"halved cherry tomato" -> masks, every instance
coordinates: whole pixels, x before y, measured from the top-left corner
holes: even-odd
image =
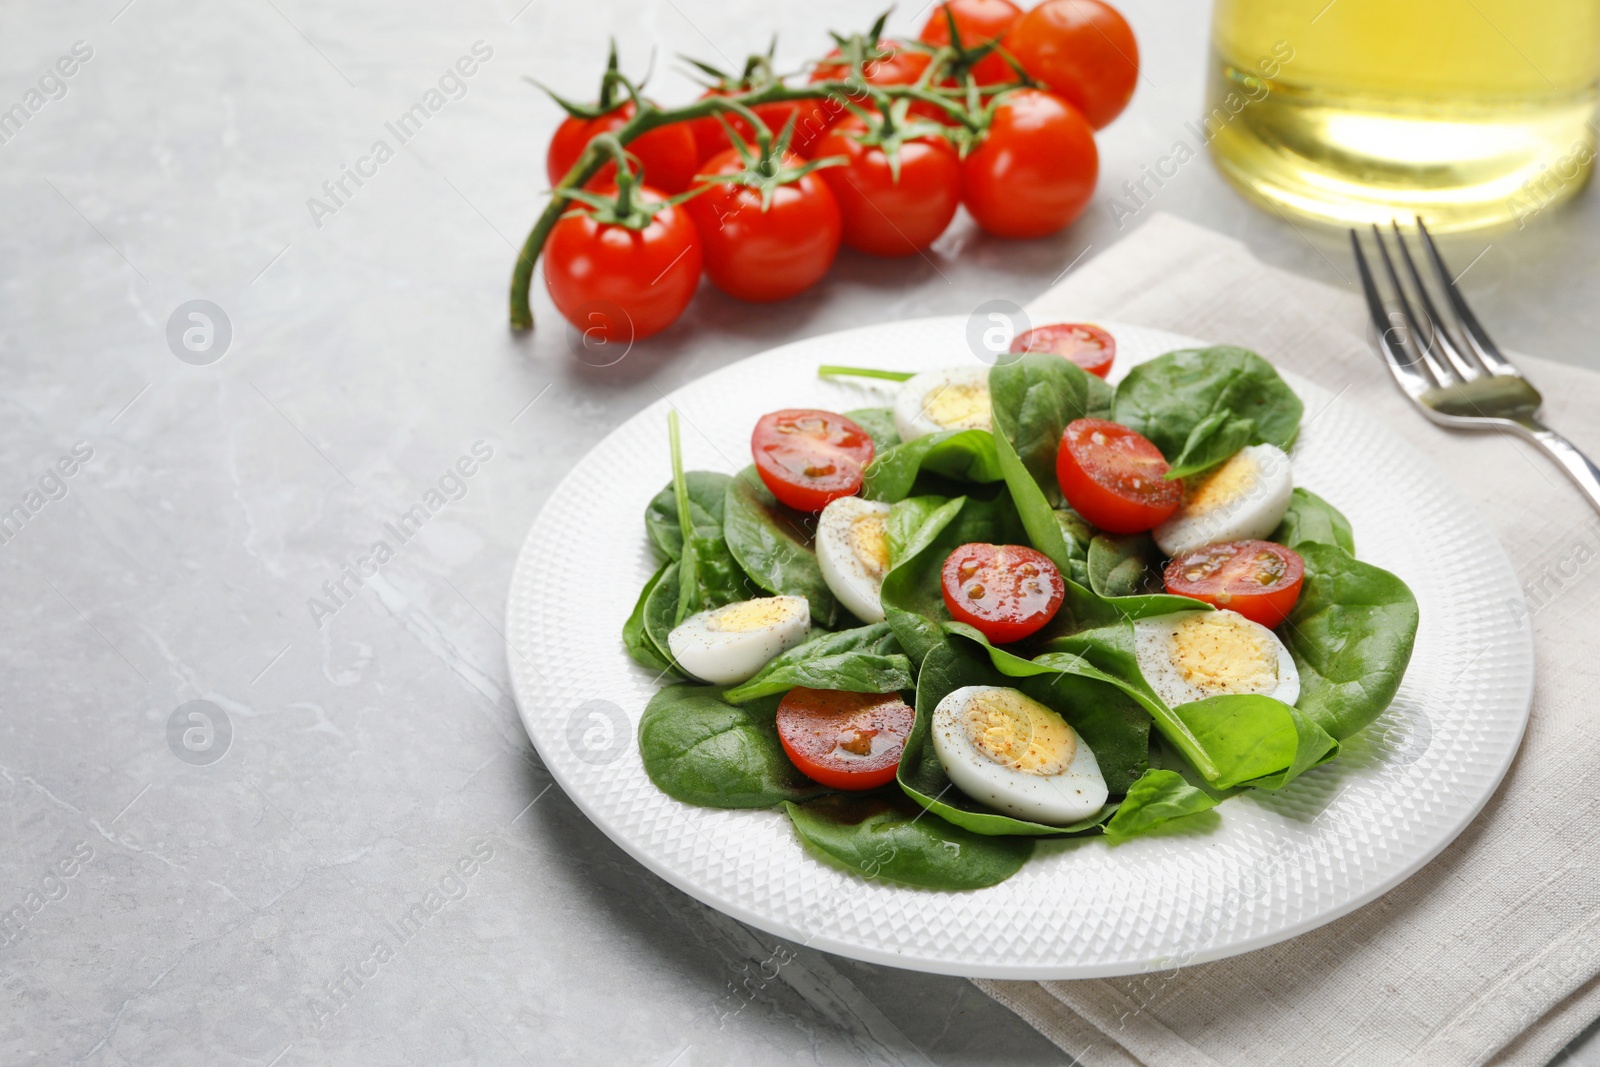
[[[644,181],[653,187],[669,194],[681,193],[690,187],[700,159],[693,133],[684,123],[676,123],[644,133],[624,147],[638,159]],[[602,133],[612,132],[624,125],[635,113],[634,104],[629,101],[591,121],[569,116],[558,126],[547,151],[547,174],[552,188],[564,177],[592,139]],[[587,187],[600,188],[615,181],[615,163],[607,163]]]
[[[1204,601],[1218,607],[1232,610],[1268,628],[1276,628],[1294,608],[1301,591],[1304,575],[1303,557],[1291,549],[1275,543],[1257,540],[1245,540],[1214,544],[1194,550],[1170,561],[1163,572],[1167,592]]]
[[[962,161],[963,201],[981,228],[997,236],[1011,238],[1037,238],[1059,231],[1075,219],[1089,203],[1098,175],[1098,156],[1092,131],[1082,114],[1063,98],[1041,90],[1019,89],[1000,98],[987,134]]]
[[[1114,338],[1102,328],[1090,324],[1060,323],[1032,328],[1014,337],[1009,350],[1014,353],[1031,352],[1049,352],[1064,356],[1089,373],[1106,378],[1113,363],[1116,349]]]
[[[702,164],[731,147],[727,132],[717,116],[710,116],[689,122],[696,144]],[[761,119],[775,138],[781,133],[790,117],[801,111],[801,101],[783,101],[756,105],[750,109]],[[790,141],[790,150],[803,157],[809,157],[822,130],[806,132],[798,121]],[[747,121],[736,114],[726,113],[722,116],[746,142],[755,143],[755,132]],[[709,88],[700,99],[729,95],[726,91]]]
[[[1101,0],[1047,0],[1015,22],[1002,43],[1020,62],[1028,73],[1076,106],[1096,130],[1108,125],[1124,108],[1134,92],[1139,70],[1139,53],[1133,32],[1121,14]]]
[[[801,511],[819,512],[833,499],[856,494],[862,484],[864,470],[874,457],[872,438],[855,422],[839,414],[815,409],[785,409],[762,416],[752,434],[751,445],[757,471],[766,486],[780,502]]]
[[[953,17],[963,46],[970,48],[1001,38],[1023,15],[1023,10],[1010,0],[950,0],[935,8],[918,37],[922,42],[936,46],[950,44],[949,29],[945,13],[947,8]],[[991,54],[978,62],[973,69],[974,78],[981,86],[1015,79],[1015,71],[998,55]]]
[[[1126,426],[1100,419],[1083,418],[1066,425],[1057,456],[1057,476],[1066,501],[1092,525],[1111,533],[1130,533],[1149,530],[1170,516],[1183,502],[1182,480],[1164,480],[1170,467],[1155,444]]]
[[[826,272],[837,254],[841,236],[841,215],[835,199],[820,173],[812,172],[774,188],[769,203],[762,205],[762,191],[743,184],[708,181],[708,190],[684,203],[701,236],[706,274],[716,286],[735,298],[759,303],[789,298],[816,283]],[[711,159],[701,170],[701,175],[740,174],[748,169],[738,152],[731,148]],[[786,167],[804,166],[800,157],[788,153],[782,163]]]
[[[945,231],[960,204],[961,170],[956,150],[941,137],[926,137],[904,142],[899,147],[899,172],[897,178],[881,145],[862,143],[869,124],[853,113],[836,123],[816,146],[818,157],[844,156],[846,165],[821,169],[820,176],[833,192],[843,218],[843,242],[850,247],[868,254],[893,257],[913,254],[928,246]]]
[[[907,85],[915,83],[931,62],[931,55],[906,48],[901,42],[885,38],[878,42],[878,54],[863,63],[864,82],[873,85]],[[799,139],[802,129],[812,144],[816,144],[833,124],[849,113],[847,103],[870,107],[870,102],[864,93],[856,92],[844,97],[822,97],[803,105],[798,117],[795,137]],[[814,83],[825,81],[850,81],[855,75],[849,64],[843,61],[840,50],[834,49],[813,69],[809,80]]]
[[[903,749],[915,719],[915,711],[896,694],[869,694],[795,687],[782,700],[775,716],[781,745],[793,764],[808,777],[824,785],[843,790],[867,790],[893,781]]]
[[[1060,608],[1066,588],[1057,566],[1043,554],[1027,546],[968,543],[957,548],[947,557],[941,572],[943,598],[954,619],[977,628],[995,645],[1013,642],[1033,634],[1049,622]]]

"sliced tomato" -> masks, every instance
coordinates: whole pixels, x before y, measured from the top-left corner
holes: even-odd
[[[1243,540],[1205,546],[1171,560],[1165,569],[1164,580],[1168,592],[1205,601],[1217,607],[1230,609],[1268,628],[1277,628],[1294,608],[1303,585],[1304,565],[1302,557],[1290,548],[1267,541]]]
[[[1114,338],[1106,331],[1095,325],[1072,323],[1061,323],[1037,327],[1019,334],[1013,340],[1009,350],[1014,353],[1031,352],[1051,352],[1065,357],[1089,373],[1106,378],[1113,363],[1116,349]]]
[[[867,790],[893,781],[904,746],[914,723],[915,711],[896,694],[869,694],[795,687],[782,699],[775,718],[781,744],[792,763],[808,777],[824,785],[843,790]]]
[[[832,500],[857,493],[862,485],[864,470],[874,457],[872,438],[857,423],[839,414],[815,409],[784,409],[761,417],[752,434],[751,445],[757,471],[766,486],[780,502],[801,511],[819,512]]]
[[[1067,502],[1094,526],[1111,533],[1132,533],[1151,529],[1170,516],[1182,504],[1183,488],[1181,480],[1165,480],[1169,467],[1157,446],[1130,428],[1106,420],[1085,418],[1072,421],[1064,430],[1057,457],[1057,477]]]
[[[1056,565],[1043,554],[1027,546],[968,543],[957,548],[947,557],[941,572],[943,598],[954,619],[979,629],[993,644],[1011,643],[1033,634],[1049,622],[1059,609],[1065,595],[1065,584]]]

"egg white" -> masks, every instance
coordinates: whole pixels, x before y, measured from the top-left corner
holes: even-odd
[[[748,680],[777,655],[803,642],[809,635],[809,602],[802,596],[776,596],[743,601],[691,615],[668,634],[668,646],[676,662],[696,678],[716,685],[732,685]]]
[[[992,428],[992,414],[988,402],[988,366],[968,366],[929,371],[918,374],[902,384],[894,404],[894,416],[897,432],[903,442],[947,429]],[[981,415],[941,422],[939,409],[942,395],[947,400],[956,396],[956,391],[974,390],[982,391]]]
[[[1170,708],[1225,693],[1253,693],[1271,696],[1293,706],[1301,693],[1298,669],[1285,646],[1271,630],[1230,610],[1181,612],[1135,620],[1135,652],[1140,673]],[[1248,684],[1231,684],[1216,671],[1194,670],[1194,664],[1203,658],[1208,645],[1223,652],[1234,651],[1234,661],[1223,668],[1260,668],[1249,672]]]
[[[1018,818],[1051,825],[1067,825],[1095,815],[1105,803],[1109,793],[1094,753],[1056,712],[1013,689],[971,685],[950,692],[936,705],[931,724],[935,753],[953,784],[969,797]],[[1000,701],[1028,716],[1031,736],[1014,738],[1024,744],[1047,730],[1060,742],[1071,742],[1072,752],[1063,759],[1064,744],[1043,746],[1060,769],[1046,775],[1023,770],[988,754],[976,743],[970,727],[974,705],[980,701]]]
[[[881,622],[886,617],[881,603],[881,587],[887,568],[887,558],[872,555],[872,540],[882,546],[882,525],[890,513],[890,505],[852,496],[832,500],[820,514],[815,536],[815,549],[821,574],[826,584],[843,606],[863,621],[870,623]],[[874,532],[857,524],[877,525]]]
[[[1211,544],[1238,540],[1267,538],[1281,521],[1289,505],[1294,486],[1291,460],[1282,450],[1268,443],[1245,447],[1212,470],[1194,478],[1178,511],[1152,531],[1155,542],[1171,558]]]

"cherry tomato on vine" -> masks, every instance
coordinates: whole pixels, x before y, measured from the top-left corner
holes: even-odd
[[[651,187],[675,195],[690,187],[700,159],[693,134],[685,124],[677,123],[652,130],[628,143],[625,148],[637,158],[645,180]],[[628,102],[592,120],[570,116],[563,121],[552,138],[547,154],[547,175],[553,188],[567,173],[591,139],[603,133],[613,132],[625,124],[636,110],[632,102]],[[615,164],[609,162],[586,187],[599,189],[615,181]]]
[[[1062,98],[1041,90],[1019,89],[1002,96],[987,133],[962,161],[963,201],[981,228],[1001,238],[1038,238],[1058,231],[1073,221],[1090,201],[1098,174],[1098,156],[1092,131],[1083,116]]]
[[[817,283],[835,259],[841,240],[841,214],[834,197],[817,171],[773,187],[770,202],[763,208],[761,190],[741,183],[705,182],[709,189],[684,204],[700,233],[706,274],[719,289],[743,301],[766,302],[788,298]],[[731,147],[702,166],[701,175],[732,175],[747,171],[747,162]],[[790,168],[804,165],[799,157],[788,153],[781,163]]]
[[[818,157],[844,156],[846,165],[824,168],[818,172],[833,192],[843,218],[843,242],[853,249],[878,256],[905,256],[926,248],[946,230],[961,200],[961,166],[955,149],[944,138],[933,136],[906,141],[899,146],[899,173],[897,179],[882,145],[870,143],[869,123],[853,113],[835,124],[817,146]]]
[[[951,43],[946,13],[947,8],[953,17],[963,46],[969,48],[1000,39],[1023,15],[1023,10],[1010,0],[951,0],[935,8],[919,35],[921,42],[940,47]],[[1000,56],[992,54],[980,60],[973,68],[972,72],[979,85],[995,84],[1015,79],[1015,72]]]
[[[1139,69],[1139,53],[1133,32],[1121,14],[1101,0],[1046,0],[1015,23],[1002,42],[1029,74],[1075,105],[1096,130],[1105,127],[1125,108],[1135,90]]]
[[[871,437],[858,424],[843,415],[815,409],[785,409],[762,416],[752,434],[751,445],[757,471],[765,485],[779,501],[800,511],[819,512],[835,498],[854,495],[862,485],[864,471],[875,455]]]
[[[1113,533],[1130,533],[1149,530],[1168,518],[1183,503],[1182,480],[1165,480],[1169,467],[1156,445],[1126,426],[1100,419],[1082,418],[1067,424],[1057,454],[1057,479],[1068,504],[1095,527]]]
[[[928,54],[910,49],[900,42],[888,38],[878,41],[877,53],[863,64],[864,79],[867,84],[883,86],[914,84],[930,64],[931,58]],[[849,113],[846,98],[820,98],[802,106],[797,123],[796,140],[803,129],[814,145],[831,126]],[[849,81],[855,76],[850,64],[844,59],[839,49],[833,49],[813,70],[809,79],[813,83],[828,81]],[[867,99],[863,94],[851,95],[848,102],[863,105]]]
[[[1107,377],[1114,360],[1116,347],[1113,337],[1101,327],[1088,324],[1058,323],[1034,328],[1017,335],[1011,343],[1010,351],[1014,353],[1033,352],[1051,352],[1065,357],[1087,372],[1103,378]]]
[[[782,699],[776,714],[776,726],[783,749],[793,764],[808,777],[824,785],[843,790],[865,790],[888,784],[895,778],[900,757],[915,720],[915,711],[896,694],[871,694],[795,687]]]
[[[1230,609],[1268,628],[1276,628],[1291,612],[1300,596],[1304,575],[1304,560],[1297,552],[1278,544],[1254,539],[1209,545],[1173,558],[1163,572],[1167,592],[1192,597],[1221,608]]]
[[[993,644],[1014,642],[1037,632],[1055,616],[1065,596],[1065,583],[1056,565],[1043,554],[1027,546],[969,543],[956,548],[947,558],[941,570],[942,596],[954,619],[979,629]]]
[[[579,204],[556,224],[543,249],[543,270],[550,295],[558,310],[589,339],[624,345],[664,330],[681,315],[696,290],[702,265],[701,241],[694,225],[681,205],[661,204],[667,197],[648,187],[636,187],[631,193],[636,200],[661,205],[640,228],[596,219],[594,209]]]
[[[731,147],[727,133],[716,115],[690,121],[700,160],[703,163]],[[779,135],[791,116],[800,112],[803,104],[799,100],[756,105],[751,109],[763,122],[774,137]],[[790,142],[790,150],[803,157],[808,157],[822,131],[804,132],[798,120]],[[743,140],[753,143],[757,138],[748,121],[733,113],[725,113],[722,117],[734,128]],[[730,95],[726,90],[709,89],[699,99]]]

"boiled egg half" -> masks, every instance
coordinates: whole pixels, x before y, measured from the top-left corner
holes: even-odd
[[[992,429],[992,419],[988,379],[989,368],[985,366],[972,366],[924,372],[904,381],[894,403],[894,416],[897,432],[903,442],[944,430],[959,429]]]
[[[668,634],[668,645],[673,657],[686,671],[698,678],[717,685],[732,685],[748,680],[776,656],[802,642],[809,636],[809,602],[802,596],[772,596],[743,601],[691,615]]]
[[[1147,681],[1168,707],[1225,694],[1262,694],[1293,706],[1300,694],[1300,681],[1297,667],[1284,645],[1271,630],[1230,610],[1181,612],[1134,621],[1137,666]]]
[[[881,586],[889,565],[889,553],[885,534],[890,505],[852,496],[834,499],[820,513],[815,538],[815,549],[821,574],[829,589],[848,610],[866,623],[882,622],[886,616],[881,604]]]
[[[1245,447],[1217,466],[1192,478],[1186,486],[1185,501],[1175,513],[1152,531],[1156,543],[1168,556],[1175,557],[1213,543],[1266,538],[1281,521],[1289,505],[1294,484],[1290,459],[1281,449],[1267,443]]]
[[[953,783],[968,796],[1007,814],[1048,825],[1066,825],[1092,816],[1107,802],[1108,790],[1093,752],[1059,714],[1015,689],[971,685],[952,691],[939,702],[932,717],[932,734],[935,753]]]

